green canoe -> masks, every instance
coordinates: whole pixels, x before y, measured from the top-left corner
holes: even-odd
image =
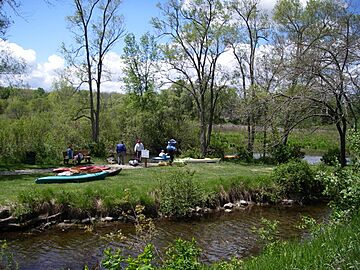
[[[49,183],[63,183],[74,182],[74,183],[91,181],[98,180],[102,180],[110,173],[107,171],[101,171],[103,172],[84,174],[64,175],[50,176],[37,178],[34,182],[38,184]]]

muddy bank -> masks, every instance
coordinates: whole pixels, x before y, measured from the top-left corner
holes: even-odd
[[[66,205],[61,205],[48,203],[44,203],[36,207],[37,211],[19,216],[15,216],[12,208],[8,206],[0,208],[0,231],[24,231],[34,229],[41,230],[46,229],[52,226],[58,225],[67,227],[74,226],[114,222],[136,222],[134,206],[125,204],[118,208],[111,211],[100,211],[96,209],[86,210],[77,209]],[[248,191],[240,193],[234,190],[232,192],[219,194],[218,198],[214,204],[203,207],[195,206],[189,210],[189,214],[185,217],[180,218],[192,218],[220,212],[230,213],[235,211],[244,210],[254,205],[268,205],[271,203],[267,197],[258,192],[252,192]],[[143,212],[148,217],[160,219],[179,219],[179,218],[163,216],[159,210],[159,205],[146,205]],[[285,199],[277,204],[289,206],[299,204],[298,201]]]

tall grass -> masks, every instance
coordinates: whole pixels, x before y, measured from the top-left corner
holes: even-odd
[[[324,226],[323,231],[319,236],[301,243],[279,243],[268,248],[263,254],[245,261],[241,268],[245,270],[270,269],[360,269],[360,212],[348,223]],[[212,269],[218,269],[215,265]]]
[[[338,135],[337,131],[333,129],[323,128],[317,129],[296,129],[290,133],[288,142],[291,144],[295,144],[300,146],[306,154],[322,154],[326,152],[329,148],[335,146],[339,144],[338,139]],[[223,128],[218,128],[218,132],[224,136],[228,142],[230,146],[226,151],[226,153],[231,154],[236,153],[236,148],[241,147],[241,146],[246,147],[247,143],[247,138],[246,129],[242,128],[234,128],[236,127],[227,129]],[[263,145],[262,138],[262,133],[258,133],[255,139],[255,143],[254,150],[261,153]]]

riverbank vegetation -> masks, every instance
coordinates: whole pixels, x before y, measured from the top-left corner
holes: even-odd
[[[259,200],[256,195],[260,196],[261,191],[271,187],[271,181],[268,177],[272,170],[273,166],[253,165],[242,165],[224,162],[217,164],[189,164],[183,167],[172,166],[160,167],[152,167],[145,169],[125,169],[119,175],[112,177],[107,177],[105,181],[99,181],[76,184],[72,183],[37,185],[33,182],[38,175],[21,175],[1,176],[2,191],[0,195],[0,205],[10,205],[18,217],[28,213],[34,216],[35,212],[50,210],[65,211],[66,207],[76,209],[86,215],[100,213],[104,216],[111,213],[121,213],[126,203],[127,192],[131,193],[131,202],[134,206],[139,203],[153,210],[160,201],[159,194],[161,187],[176,185],[176,180],[181,176],[178,187],[172,186],[179,195],[186,186],[181,186],[180,182],[185,180],[187,175],[191,178],[191,182],[202,191],[201,196],[209,199],[218,200],[223,196],[222,201],[229,200],[229,196],[240,199],[243,195],[249,200]],[[244,193],[249,190],[248,196]],[[197,206],[192,203],[192,207]]]
[[[179,240],[170,246],[169,250],[177,250],[176,256],[172,257],[172,265],[176,265],[181,269],[335,269],[356,269],[360,267],[360,246],[356,243],[360,242],[360,214],[359,209],[360,201],[360,191],[359,186],[360,180],[358,160],[354,160],[354,165],[345,169],[339,166],[330,170],[320,170],[314,179],[318,179],[324,187],[322,193],[330,198],[333,211],[327,224],[317,224],[311,219],[305,217],[303,225],[309,228],[310,236],[302,242],[282,242],[273,237],[276,232],[276,221],[265,221],[266,227],[257,229],[262,239],[269,242],[261,255],[252,258],[242,259],[233,258],[232,260],[216,263],[209,266],[201,264],[199,257],[200,250],[196,246],[195,240],[188,242]],[[288,182],[297,187],[303,186],[307,190],[306,186],[299,184],[298,180],[306,179],[308,176],[296,177],[304,173],[299,168],[299,164],[295,165],[285,164],[277,168],[278,172],[274,171],[274,176],[282,181]],[[360,138],[359,133],[353,133],[349,139],[352,152],[354,157],[358,157],[360,150]],[[169,261],[165,261],[159,268],[152,266],[151,261],[139,260],[138,267],[147,266],[153,269],[175,269],[167,267]],[[105,257],[104,262],[110,262],[109,257]],[[312,185],[315,181],[310,181],[306,183]],[[294,191],[292,187],[288,191]]]

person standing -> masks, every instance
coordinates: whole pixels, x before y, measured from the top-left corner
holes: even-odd
[[[144,146],[142,142],[140,142],[142,141],[138,139],[134,147],[134,150],[136,157],[137,160],[141,161],[141,151],[144,150]]]
[[[170,157],[170,164],[172,164],[174,160],[175,153],[177,149],[176,148],[176,144],[177,144],[176,140],[172,139],[168,141],[168,144],[166,148],[167,152]]]
[[[74,152],[72,146],[72,144],[69,144],[69,145],[66,152],[67,156],[68,159],[71,160],[74,158]]]
[[[116,145],[117,161],[118,164],[121,165],[125,165],[126,148],[126,147],[123,141],[120,142],[120,143]]]

